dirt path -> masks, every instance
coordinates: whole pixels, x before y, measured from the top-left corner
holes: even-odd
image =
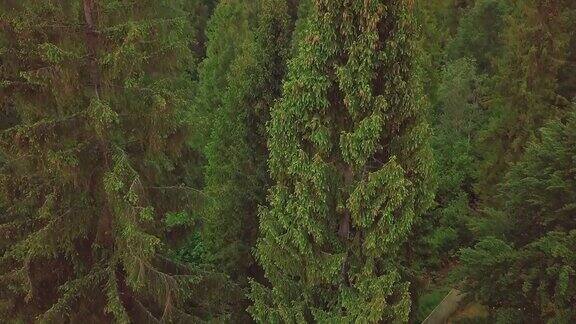
[[[452,289],[440,303],[432,312],[421,324],[441,324],[446,323],[447,319],[458,309],[465,295],[458,290]]]

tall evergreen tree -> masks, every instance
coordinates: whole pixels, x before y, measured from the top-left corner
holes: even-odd
[[[429,207],[432,197],[430,178],[431,153],[428,143],[428,131],[421,92],[414,66],[414,39],[415,31],[410,4],[406,1],[373,1],[316,0],[299,38],[295,56],[289,63],[281,101],[273,108],[269,127],[270,171],[276,184],[270,191],[268,199],[270,207],[262,209],[260,215],[261,235],[257,245],[256,257],[264,269],[270,288],[253,282],[251,295],[254,305],[249,309],[255,320],[262,322],[350,322],[407,321],[410,305],[407,282],[403,281],[396,259],[398,248],[405,239],[415,218]]]
[[[14,116],[12,122],[2,126],[0,136],[0,199],[7,208],[1,219],[2,253],[0,272],[3,320],[62,322],[195,321],[209,318],[221,311],[211,306],[214,291],[224,288],[224,278],[168,260],[162,238],[165,234],[163,224],[169,216],[188,208],[186,200],[172,192],[187,180],[180,173],[182,160],[188,153],[183,143],[188,133],[183,113],[189,102],[189,77],[186,71],[192,67],[190,15],[184,8],[183,1],[160,2],[156,1],[5,1],[0,2],[0,106]]]
[[[206,159],[204,191],[208,200],[203,216],[203,226],[204,240],[217,264],[239,280],[246,283],[246,274],[255,266],[251,254],[257,235],[257,206],[263,203],[269,183],[267,168],[267,153],[265,125],[269,117],[269,108],[279,94],[294,23],[296,5],[295,1],[279,0],[262,0],[250,2],[230,0],[219,3],[210,22],[208,34],[208,54],[201,67],[200,94],[197,101],[196,112],[197,116],[204,119],[206,127],[203,151]]]

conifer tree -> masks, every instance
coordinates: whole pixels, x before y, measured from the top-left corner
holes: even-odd
[[[502,220],[497,231],[490,233],[473,247],[462,251],[461,258],[469,292],[481,302],[492,307],[500,323],[519,323],[534,322],[569,323],[576,321],[576,242],[576,220],[574,216],[576,196],[576,182],[574,164],[576,153],[576,104],[565,121],[557,120],[551,122],[541,130],[541,139],[536,139],[529,144],[524,156],[507,174],[500,193],[506,203],[500,212]]]
[[[568,0],[559,0],[545,1],[529,0],[512,3],[503,37],[502,55],[496,59],[496,73],[493,80],[495,87],[493,98],[491,98],[491,118],[483,131],[480,146],[483,162],[480,168],[480,175],[477,190],[485,200],[493,200],[496,187],[508,170],[508,166],[519,160],[522,156],[527,142],[535,132],[549,120],[562,116],[569,110],[569,103],[576,94],[571,77],[576,69],[573,63],[576,59],[576,38],[574,34],[576,27],[576,2]]]
[[[188,152],[183,144],[187,136],[187,125],[182,115],[189,102],[190,90],[187,70],[193,67],[190,13],[183,10],[185,1],[32,1],[0,1],[0,107],[13,115],[12,121],[0,128],[0,185],[0,203],[7,208],[0,218],[2,237],[0,268],[1,317],[6,320],[57,322],[100,322],[197,321],[210,318],[224,309],[213,307],[213,292],[225,290],[224,279],[206,270],[172,262],[166,258],[167,246],[161,241],[165,233],[163,224],[189,207],[180,194],[174,194],[186,180],[179,171]]]
[[[240,281],[246,283],[247,270],[255,266],[251,254],[257,232],[257,206],[263,203],[269,183],[266,161],[267,155],[265,125],[269,115],[269,108],[278,96],[293,28],[296,5],[290,0],[262,0],[250,2],[230,0],[220,2],[209,24],[207,57],[202,63],[199,88],[201,92],[197,99],[196,114],[205,120],[206,130],[203,151],[206,159],[204,191],[208,201],[203,215],[204,239],[216,263]]]
[[[275,183],[268,196],[270,206],[260,211],[260,235],[255,255],[265,271],[270,287],[253,282],[250,298],[255,302],[249,310],[257,322],[384,322],[407,321],[410,309],[409,284],[404,280],[396,261],[399,248],[410,231],[414,219],[429,207],[432,197],[430,174],[431,154],[421,91],[414,65],[414,44],[415,30],[410,3],[406,1],[371,1],[315,0],[298,41],[295,57],[289,61],[287,78],[283,85],[282,99],[273,109],[269,126],[270,172]]]

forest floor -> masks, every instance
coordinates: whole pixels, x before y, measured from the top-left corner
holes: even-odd
[[[488,308],[476,302],[471,302],[466,304],[465,304],[453,314],[448,318],[447,324],[466,323],[481,323],[487,320],[489,315]]]

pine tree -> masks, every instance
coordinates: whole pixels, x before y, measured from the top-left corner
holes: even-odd
[[[415,31],[410,4],[405,1],[372,1],[316,0],[298,40],[295,57],[289,61],[287,78],[283,85],[282,99],[273,109],[269,127],[270,171],[275,184],[268,195],[269,207],[260,211],[260,235],[255,255],[264,269],[271,288],[253,282],[251,296],[254,304],[249,310],[257,322],[379,322],[407,321],[410,308],[409,284],[403,280],[396,256],[414,221],[431,203],[432,191],[430,181],[431,161],[424,107],[414,65],[414,41]]]
[[[263,203],[270,180],[267,171],[267,153],[265,127],[269,114],[269,108],[278,96],[294,23],[295,4],[285,0],[264,0],[249,2],[232,0],[219,2],[209,25],[207,58],[202,63],[199,87],[201,91],[195,108],[197,116],[204,119],[206,128],[203,150],[206,159],[204,191],[209,199],[203,214],[204,240],[216,263],[241,282],[246,283],[246,274],[254,265],[251,253],[257,234],[257,206]]]
[[[574,216],[576,196],[576,179],[574,175],[574,158],[576,154],[576,104],[565,121],[554,120],[541,130],[541,139],[536,139],[530,143],[523,158],[507,174],[500,192],[506,204],[500,212],[504,229],[489,234],[473,247],[462,251],[461,260],[464,266],[463,271],[467,277],[468,290],[481,302],[494,308],[498,320],[503,323],[521,323],[538,321],[556,323],[570,323],[576,321],[576,312],[574,308],[576,301],[576,220]]]
[[[496,187],[508,170],[509,166],[521,158],[527,143],[537,130],[549,120],[565,115],[568,110],[570,101],[576,94],[576,90],[570,87],[570,78],[563,71],[575,71],[573,63],[576,59],[576,40],[574,34],[576,26],[576,2],[568,0],[545,1],[529,0],[514,3],[506,20],[507,24],[502,36],[504,46],[501,56],[496,59],[496,73],[492,81],[495,86],[495,93],[490,103],[491,117],[483,132],[479,147],[482,154],[483,163],[480,167],[480,175],[477,190],[484,200],[494,200],[493,193]]]
[[[45,322],[124,322],[196,320],[207,319],[223,310],[214,308],[211,292],[225,289],[224,278],[204,269],[176,263],[166,258],[168,248],[163,242],[165,222],[189,208],[182,185],[187,179],[179,172],[189,152],[184,145],[189,130],[183,114],[189,104],[190,88],[188,70],[193,67],[191,14],[183,9],[183,1],[39,1],[22,0],[0,2],[0,107],[14,116],[12,122],[2,126],[0,138],[0,201],[7,207],[0,219],[2,236],[0,273],[3,319],[30,322],[35,319]]]

